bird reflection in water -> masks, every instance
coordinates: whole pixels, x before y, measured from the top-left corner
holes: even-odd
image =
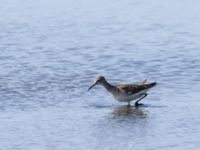
[[[121,106],[116,108],[115,108],[112,113],[113,117],[126,117],[130,118],[128,117],[135,118],[146,118],[147,116],[144,112],[140,107],[133,107]]]

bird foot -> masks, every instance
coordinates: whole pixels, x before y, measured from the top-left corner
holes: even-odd
[[[135,105],[135,107],[143,106],[145,104],[139,103],[136,102]]]

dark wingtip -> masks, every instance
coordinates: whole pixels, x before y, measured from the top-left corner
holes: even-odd
[[[157,82],[151,82],[153,83],[149,83],[147,87],[147,88],[151,88],[157,85]]]
[[[151,86],[152,87],[157,85],[157,82],[154,82],[150,84]]]

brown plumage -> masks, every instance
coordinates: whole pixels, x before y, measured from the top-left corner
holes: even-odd
[[[116,87],[126,92],[126,93],[133,94],[137,93],[144,90],[148,89],[156,85],[156,82],[152,82],[154,83],[149,83],[135,84],[120,84],[116,85]]]

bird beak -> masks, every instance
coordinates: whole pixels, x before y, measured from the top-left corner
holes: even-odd
[[[97,83],[96,82],[88,88],[88,91],[94,87]]]

